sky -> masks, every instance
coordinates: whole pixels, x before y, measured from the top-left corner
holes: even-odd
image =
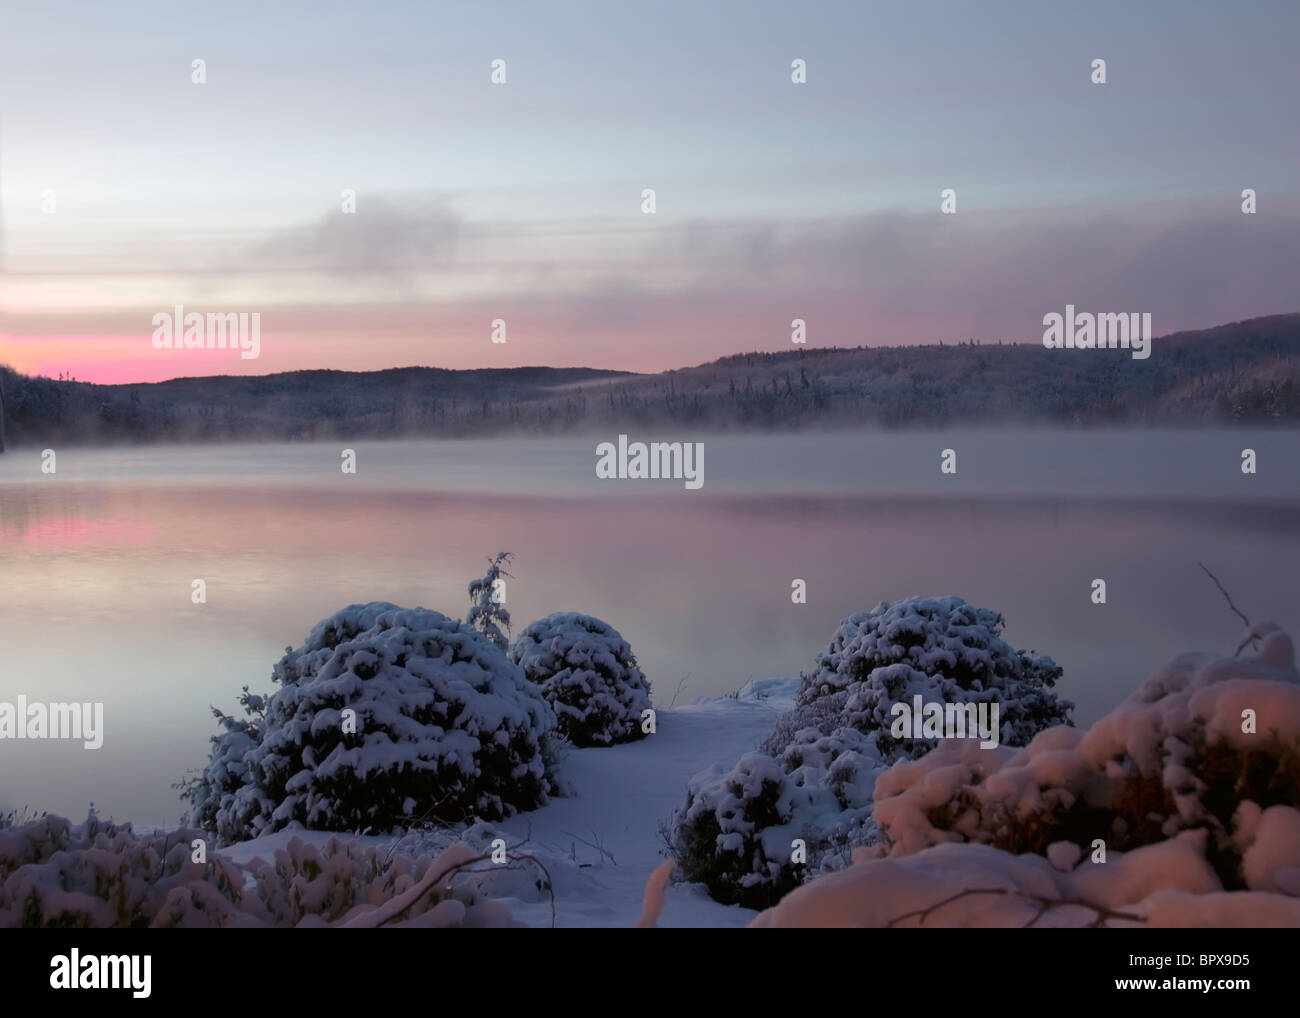
[[[804,320],[808,346],[1041,340],[1043,315],[1065,309],[1152,313],[1156,335],[1300,309],[1300,3],[1284,2],[806,2],[451,2],[132,4],[56,1],[7,8],[0,38],[0,361],[22,371],[105,383],[315,368],[576,366],[658,372],[744,351],[790,349],[792,320]],[[228,350],[155,349],[155,314],[184,312],[259,314],[259,357]],[[1244,188],[1256,191],[1257,213],[1241,213]],[[955,190],[956,214],[941,212],[942,189]],[[1106,60],[1106,83],[1093,83],[1093,60]],[[493,60],[505,61],[505,83],[492,82]],[[805,61],[806,82],[792,81],[793,60]],[[644,189],[654,189],[655,212],[643,212]],[[505,342],[493,342],[493,321],[505,321]]]

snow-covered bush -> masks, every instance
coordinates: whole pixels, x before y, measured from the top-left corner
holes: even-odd
[[[1273,623],[1262,623],[1250,631],[1260,645],[1253,658],[1186,653],[1155,674],[1111,712],[1084,731],[1059,726],[1040,733],[1025,747],[980,752],[954,742],[923,758],[898,765],[877,781],[875,815],[891,855],[910,855],[932,845],[963,840],[1014,852],[1091,859],[1097,840],[1111,853],[1171,839],[1187,830],[1205,831],[1204,857],[1224,887],[1300,892],[1300,681],[1290,637]]]
[[[1072,703],[1061,700],[1051,690],[1063,672],[1051,659],[1013,648],[1000,637],[1005,623],[1000,613],[972,606],[959,597],[915,597],[879,606],[844,620],[804,680],[798,707],[767,744],[768,752],[784,746],[784,733],[811,726],[827,734],[844,724],[872,737],[884,761],[917,757],[935,745],[937,740],[896,739],[890,734],[891,706],[920,695],[926,703],[998,703],[1001,744],[1023,745],[1042,728],[1067,722]],[[829,721],[819,702],[827,697],[836,710]]]
[[[728,772],[718,765],[690,779],[685,806],[674,818],[674,854],[688,879],[706,884],[715,900],[724,904],[743,903],[752,908],[774,903],[799,883],[798,873],[790,863],[792,834],[789,826],[796,809],[796,790],[778,762],[760,753],[749,753]]]
[[[162,913],[174,918],[179,926],[248,925],[255,921],[243,912],[243,876],[234,865],[215,857],[204,864],[193,862],[191,842],[204,836],[197,830],[182,829],[163,833],[137,835],[129,826],[102,822],[92,811],[84,823],[74,826],[64,818],[50,815],[0,832],[0,927],[52,927],[77,928],[151,926]]]
[[[574,612],[554,613],[527,626],[510,648],[510,656],[551,705],[557,717],[560,732],[575,746],[605,746],[642,738],[643,711],[651,707],[649,682],[640,670],[630,648],[619,633],[600,619]]]
[[[0,927],[118,928],[131,927],[394,926],[500,926],[513,924],[508,907],[484,893],[497,871],[486,854],[465,842],[452,843],[437,858],[396,855],[390,860],[377,850],[333,838],[321,849],[294,838],[269,861],[254,859],[245,871],[226,858],[197,850],[203,832],[188,829],[138,834],[128,825],[105,823],[92,814],[76,827],[63,818],[49,816],[0,832]]]
[[[197,821],[211,827],[225,843],[294,825],[326,830],[389,830],[417,817],[497,819],[543,805],[553,787],[551,744],[556,716],[519,669],[496,647],[468,625],[423,608],[405,610],[384,602],[350,606],[316,625],[302,647],[288,651],[272,672],[279,689],[263,701],[256,698],[244,704],[254,721],[235,725],[215,738],[212,756],[202,776],[185,790]]]
[[[1050,691],[1062,673],[1051,659],[1016,650],[1001,639],[1002,616],[953,597],[914,597],[846,618],[803,678],[796,708],[782,716],[758,753],[748,755],[730,772],[718,767],[696,776],[689,785],[686,804],[673,815],[672,851],[688,879],[704,882],[716,900],[766,908],[785,889],[817,873],[847,865],[851,849],[876,837],[872,814],[875,781],[893,762],[924,755],[938,740],[891,734],[894,703],[912,704],[915,696],[930,704],[997,704],[1000,743],[1021,746],[1043,727],[1067,722],[1072,705]],[[768,801],[786,803],[784,810],[772,815]],[[752,776],[760,771],[766,777],[756,785]]]
[[[884,766],[868,748],[864,736],[852,729],[842,729],[827,737],[806,729],[787,753],[775,758],[759,751],[747,754],[730,770],[718,765],[694,776],[688,784],[685,804],[672,817],[669,838],[671,852],[688,880],[703,883],[717,902],[765,909],[807,877],[847,865],[853,848],[870,840],[874,834],[871,812],[871,787]]]

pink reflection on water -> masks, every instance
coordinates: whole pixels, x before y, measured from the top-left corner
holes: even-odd
[[[8,522],[0,523],[0,546],[19,544],[29,550],[40,552],[55,551],[84,546],[108,547],[146,544],[153,539],[153,526],[144,520],[94,520],[82,515],[42,519],[20,523]]]

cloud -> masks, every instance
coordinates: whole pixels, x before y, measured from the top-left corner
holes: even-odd
[[[1241,215],[1231,194],[1216,204],[1177,202],[1127,207],[993,211],[964,208],[955,216],[894,212],[834,219],[628,220],[463,222],[435,200],[362,199],[356,215],[337,214],[265,237],[237,275],[214,271],[150,282],[144,301],[85,312],[19,310],[8,315],[19,346],[33,336],[147,335],[152,312],[178,302],[209,308],[247,307],[264,311],[262,370],[314,367],[378,368],[415,363],[463,367],[528,363],[653,370],[699,363],[742,350],[789,348],[791,319],[807,321],[810,345],[846,346],[964,340],[1038,342],[1044,315],[1070,303],[1087,312],[1151,312],[1156,335],[1298,309],[1293,267],[1300,263],[1300,204],[1273,197],[1253,216]],[[488,324],[499,316],[509,322],[510,344],[490,347]],[[116,278],[113,292],[120,295],[132,281]]]
[[[389,196],[358,195],[355,213],[328,212],[312,224],[281,229],[256,246],[251,253],[251,262],[267,268],[322,272],[329,275],[386,281],[401,287],[410,287],[422,272],[448,265],[455,258],[462,222],[446,205],[434,199],[420,198],[399,199]]]
[[[802,299],[811,316],[823,302],[856,306],[864,326],[886,320],[944,321],[947,326],[937,335],[912,331],[890,337],[895,343],[973,336],[1027,340],[1041,334],[1041,315],[1070,303],[1103,311],[1150,310],[1164,331],[1296,309],[1300,296],[1295,284],[1295,266],[1300,263],[1300,203],[1275,199],[1268,214],[1242,215],[1232,194],[1219,204],[1172,203],[1081,210],[961,211],[954,216],[894,212],[804,223],[693,223],[663,238],[657,253],[662,261],[676,259],[690,268],[683,291],[734,294],[737,301],[776,295]]]

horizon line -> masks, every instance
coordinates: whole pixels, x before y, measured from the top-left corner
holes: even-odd
[[[531,364],[508,367],[485,366],[465,368],[447,368],[426,364],[393,365],[382,368],[360,370],[341,368],[301,368],[256,374],[251,373],[194,375],[181,375],[150,381],[96,382],[70,378],[64,379],[19,371],[6,362],[0,360],[0,368],[25,378],[42,379],[59,384],[91,385],[108,388],[113,387],[159,385],[183,381],[199,381],[229,378],[264,379],[309,372],[326,372],[356,375],[370,375],[393,371],[423,370],[462,373],[478,371],[516,372],[529,370],[586,371],[643,378],[704,368],[736,357],[801,355],[850,352],[868,350],[917,350],[977,345],[1024,347],[1038,347],[1040,343],[1028,341],[989,340],[970,337],[963,340],[894,344],[842,346],[837,345],[776,350],[749,350],[723,355],[712,360],[653,372],[579,365]],[[1154,336],[1153,339],[1166,339],[1268,320],[1300,316],[1300,310],[1246,318],[1193,329],[1183,329]]]

